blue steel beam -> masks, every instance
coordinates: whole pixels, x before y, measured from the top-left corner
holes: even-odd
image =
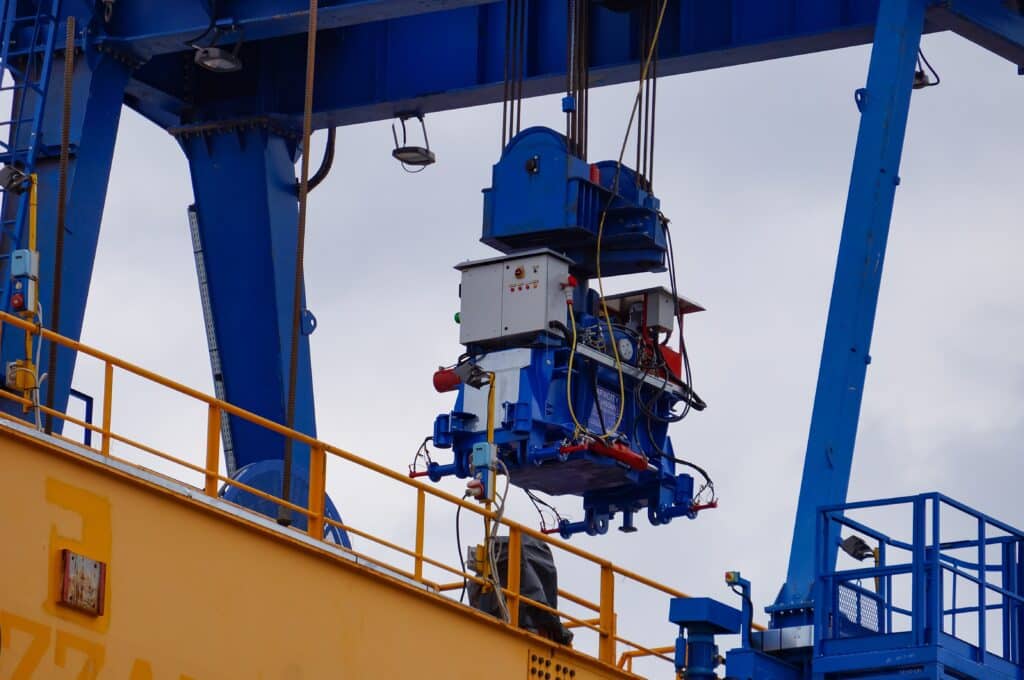
[[[1024,3],[1020,0],[947,0],[931,13],[937,24],[949,29],[1024,68]]]
[[[39,300],[43,308],[43,322],[47,327],[72,338],[79,339],[89,290],[114,147],[125,90],[130,74],[127,66],[106,55],[95,54],[76,60],[72,83],[72,111],[70,131],[71,153],[68,171],[67,215],[62,273],[60,328],[55,328],[52,322],[57,200],[59,164],[54,149],[48,147],[48,154],[37,161],[37,173],[39,178],[38,247],[40,254]],[[48,93],[42,131],[43,140],[51,144],[61,139],[63,83],[63,56],[54,58],[54,70]],[[77,354],[65,348],[58,348],[56,374],[47,378],[55,383],[54,409],[65,412]],[[3,363],[25,357],[23,334],[18,330],[3,333],[0,355]],[[44,342],[37,357],[41,374],[48,371],[49,344]],[[28,236],[26,228],[19,247],[26,248]],[[54,421],[54,431],[61,431],[62,422]]]
[[[110,22],[104,22],[105,41],[110,48],[130,50],[136,57],[145,58],[181,51],[191,39],[203,33],[210,26],[209,2],[205,0],[169,2],[165,0],[136,0],[128,3],[116,3]],[[222,0],[216,3],[218,24],[225,27],[222,38],[225,43],[232,43],[241,37],[249,42],[305,33],[308,26],[309,0]],[[318,23],[321,30],[382,21],[491,3],[500,0],[326,0],[319,3]],[[201,40],[204,44],[210,40],[208,36]],[[235,30],[225,30],[229,26]]]
[[[321,83],[333,85],[317,89],[315,127],[323,127],[389,118],[406,110],[429,112],[496,102],[502,95],[505,4],[465,2],[446,10],[362,23],[351,6],[322,9],[326,20],[351,26],[322,30],[318,60]],[[685,0],[670,4],[661,41],[659,74],[670,75],[869,43],[879,0],[778,0],[769,3],[750,0]],[[251,115],[253,102],[260,102],[261,113],[275,115],[297,126],[302,106],[301,83],[290,77],[304,57],[299,29],[301,9],[281,20],[292,27],[268,32],[268,39],[256,40],[256,32],[247,30],[241,56],[260,70],[226,76],[201,73],[183,78],[181,44],[175,36],[175,53],[155,57],[139,71],[130,89],[130,103],[161,126],[176,126],[190,120]],[[996,0],[931,0],[926,30],[953,30],[1016,63],[1024,61],[1019,13]],[[558,92],[564,87],[565,11],[558,3],[534,1],[530,5],[525,92],[527,97]],[[595,6],[593,24],[592,83],[597,86],[630,81],[637,76],[638,43],[635,17]],[[127,49],[134,43],[114,38],[104,41],[110,49]],[[139,36],[132,50],[145,52],[151,41]],[[397,13],[403,3],[360,3],[384,5],[381,9]],[[269,81],[274,83],[273,96],[260,96]],[[266,16],[248,20],[275,26]]]
[[[286,410],[296,252],[297,214],[295,163],[297,152],[296,140],[276,134],[264,125],[252,125],[178,136],[189,160],[210,305],[214,336],[220,350],[221,379],[226,400],[276,422],[286,423]],[[230,473],[256,461],[283,458],[284,438],[250,423],[233,418],[229,420],[234,456],[228,462]],[[294,428],[311,436],[316,435],[308,337],[301,335]],[[296,475],[308,468],[308,450],[295,450]]]
[[[407,111],[431,112],[497,102],[503,94],[505,19],[505,3],[459,2],[447,10],[360,23],[352,5],[329,7],[321,11],[328,22],[353,24],[320,31],[314,124],[318,128],[386,119]],[[669,4],[660,44],[659,75],[671,75],[870,43],[879,0],[680,0]],[[225,40],[244,37],[241,55],[248,67],[235,74],[210,74],[191,66],[177,34],[173,54],[158,54],[139,70],[129,88],[130,104],[159,125],[173,128],[189,122],[267,114],[290,126],[298,127],[303,105],[302,81],[291,76],[303,68],[304,43],[300,34],[302,10],[295,9],[266,39],[256,40],[257,30],[231,34]],[[1024,61],[1023,17],[997,0],[930,0],[925,31],[953,30],[1018,64]],[[555,93],[564,90],[566,14],[562,3],[534,0],[529,3],[524,93],[527,97]],[[637,17],[594,5],[592,23],[591,84],[598,86],[631,81],[637,78],[639,53]],[[107,48],[146,51],[151,39],[104,39]],[[358,4],[366,12],[372,4],[396,14],[404,3],[367,2]],[[251,22],[276,26],[268,17],[252,16]],[[243,10],[257,16],[266,2]],[[158,11],[152,24],[167,24]],[[189,25],[201,33],[202,23]]]
[[[385,119],[404,111],[433,112],[501,101],[504,73],[505,5],[498,2],[321,31],[318,44],[314,123],[317,128]],[[672,75],[869,43],[879,0],[682,0],[669,3],[659,48],[659,75]],[[302,71],[305,55],[301,34],[259,41],[246,37],[240,53],[246,68],[235,74],[211,74],[191,65],[189,53],[156,55],[138,70],[129,91],[129,104],[163,127],[176,127],[195,122],[266,115],[294,128],[299,126],[303,99],[302,83],[293,74]],[[566,17],[564,3],[535,0],[529,3],[524,93],[527,97],[564,91]],[[639,72],[639,24],[635,14],[615,12],[595,5],[592,20],[591,84],[599,86],[635,80]],[[104,41],[113,50],[117,41]]]
[[[843,503],[846,499],[865,379],[886,245],[899,175],[899,167],[909,112],[917,54],[924,23],[925,0],[882,0],[875,33],[866,87],[856,93],[861,118],[813,408],[787,578],[773,609],[775,625],[794,619],[805,624],[815,576],[817,513],[820,507]],[[828,550],[830,562],[822,566],[826,572],[834,570],[836,547]]]

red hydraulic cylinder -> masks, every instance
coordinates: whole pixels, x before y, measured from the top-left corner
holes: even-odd
[[[449,392],[455,390],[462,381],[452,368],[443,368],[436,371],[433,376],[433,387],[440,393]]]
[[[585,444],[563,446],[560,450],[563,453],[570,453],[588,450],[596,454],[608,457],[623,463],[632,469],[638,471],[645,471],[648,467],[648,461],[646,457],[618,443],[608,444],[600,440],[593,440]]]

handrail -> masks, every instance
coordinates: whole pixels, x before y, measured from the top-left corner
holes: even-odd
[[[624,654],[658,657],[671,662],[664,647],[648,647],[617,635],[614,585],[617,576],[670,597],[683,598],[689,595],[610,562],[606,559],[530,527],[500,516],[494,511],[444,491],[358,455],[282,425],[75,340],[69,338],[5,312],[0,312],[0,333],[7,324],[104,363],[103,379],[102,416],[100,425],[91,424],[21,396],[1,391],[0,396],[100,435],[100,447],[89,447],[112,459],[124,460],[110,454],[113,441],[172,463],[203,476],[203,485],[196,490],[216,498],[219,484],[229,485],[308,517],[308,534],[322,541],[324,526],[331,526],[356,535],[414,561],[410,572],[346,547],[337,546],[351,554],[429,587],[434,593],[450,592],[469,580],[491,588],[495,584],[465,570],[447,564],[424,554],[426,500],[428,496],[505,526],[510,534],[510,552],[517,552],[525,535],[582,559],[600,568],[600,599],[596,602],[559,589],[561,598],[598,615],[592,619],[576,617],[522,595],[517,570],[510,570],[505,586],[499,586],[511,605],[509,625],[518,624],[519,605],[528,605],[554,615],[576,627],[598,634],[598,660],[614,666],[618,644],[630,648]],[[207,405],[205,465],[197,465],[112,431],[115,368]],[[416,494],[415,548],[410,549],[347,524],[325,517],[326,459],[328,454],[411,488]],[[234,480],[220,472],[220,422],[225,414],[248,422],[310,448],[311,458],[308,507],[289,501]],[[440,584],[423,577],[424,565],[457,575],[462,581],[457,584]],[[508,564],[519,564],[510,553]]]
[[[819,633],[825,638],[832,636],[841,617],[832,615],[841,608],[839,588],[854,591],[858,599],[865,598],[878,605],[879,628],[873,634],[892,632],[894,613],[910,621],[909,631],[917,644],[937,644],[944,633],[976,647],[980,659],[992,654],[1024,668],[1019,635],[1011,621],[1024,609],[1024,585],[1019,581],[1020,557],[1024,548],[1024,532],[937,492],[913,496],[855,503],[821,509],[822,529],[849,528],[878,541],[875,566],[850,569],[833,568],[819,572],[818,576],[823,579],[825,604],[815,609],[815,619]],[[893,512],[912,512],[911,541],[901,540],[870,528],[844,514],[879,507],[895,508]],[[949,526],[941,511],[954,510],[951,519],[974,526],[967,538],[961,538],[965,530],[962,524],[951,524],[957,540],[943,540],[943,526]],[[899,587],[902,595],[909,591],[909,608],[897,607],[893,576],[909,576]],[[886,558],[886,547],[911,552],[910,562],[889,563]],[[958,583],[962,580],[973,602],[958,606]],[[1003,610],[1002,621],[989,621],[986,612]],[[875,593],[854,582],[874,579]],[[948,553],[965,550],[973,558],[965,559]],[[993,528],[1005,535],[989,536],[988,531]],[[835,546],[819,545],[819,550],[835,550]],[[964,621],[958,632],[958,622],[962,617]]]

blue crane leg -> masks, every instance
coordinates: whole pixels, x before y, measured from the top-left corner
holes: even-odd
[[[776,603],[776,615],[808,605],[815,572],[816,515],[818,507],[844,503],[847,493],[855,441],[883,263],[911,97],[916,58],[924,21],[925,0],[884,0],[880,5],[866,88],[856,94],[862,112],[810,427],[787,578]],[[832,571],[836,554],[834,549],[825,571]]]
[[[58,332],[75,340],[80,337],[108,183],[110,169],[125,89],[130,76],[128,67],[106,55],[94,54],[89,59],[79,58],[76,63],[72,87],[73,100],[70,139],[73,151],[69,161],[66,226],[62,272],[61,307]],[[48,147],[36,163],[39,181],[38,248],[40,255],[39,299],[43,308],[45,326],[52,328],[57,193],[59,165],[56,149]],[[47,143],[59,143],[62,117],[63,61],[57,57],[49,89],[42,135]],[[49,378],[56,384],[53,407],[59,411],[66,410],[76,358],[75,352],[59,348],[56,375]],[[9,329],[3,335],[1,352],[3,364],[24,357],[24,334],[19,330]],[[48,344],[44,342],[39,355],[40,373],[48,370]],[[22,415],[21,409],[5,402],[5,410]],[[19,247],[27,247],[28,228],[21,235]],[[59,433],[62,423],[55,420],[53,426]],[[1,276],[9,275],[5,265]],[[5,243],[4,252],[10,251]]]
[[[220,350],[221,374],[213,377],[223,381],[224,395],[229,402],[277,422],[285,423],[294,289],[297,219],[297,200],[294,164],[297,152],[295,141],[255,125],[179,137],[190,163],[203,259],[206,269],[214,336]],[[284,438],[237,418],[228,419],[232,446],[228,454],[228,471],[232,473],[254,462],[283,459]],[[308,336],[301,335],[299,351],[295,428],[312,436],[316,435]],[[308,449],[296,446],[294,463],[296,472],[308,470]]]

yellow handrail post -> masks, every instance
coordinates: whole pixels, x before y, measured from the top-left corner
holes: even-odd
[[[520,531],[514,526],[509,528],[507,571],[507,587],[510,592],[509,601],[509,609],[510,623],[514,628],[519,626],[522,550],[522,539]]]
[[[101,436],[102,434],[101,447],[101,451],[103,455],[109,455],[110,451],[111,435],[112,392],[113,374],[113,364],[108,361],[104,365],[104,385]]]
[[[219,468],[220,448],[220,435],[221,413],[218,406],[211,404],[208,409],[208,414],[205,477],[205,494],[211,497],[216,497]]]
[[[417,489],[416,524],[415,544],[414,573],[417,580],[422,580],[423,574],[423,563],[425,532],[425,512],[426,494],[423,489]]]
[[[615,632],[614,579],[614,572],[612,566],[608,564],[602,564],[600,580],[600,610],[599,614],[600,622],[599,659],[604,663],[614,664],[616,647]]]
[[[307,525],[307,532],[310,536],[319,540],[323,538],[324,530],[326,467],[326,457],[324,449],[319,446],[311,446],[310,451],[310,478],[308,494],[308,505],[310,512]]]

